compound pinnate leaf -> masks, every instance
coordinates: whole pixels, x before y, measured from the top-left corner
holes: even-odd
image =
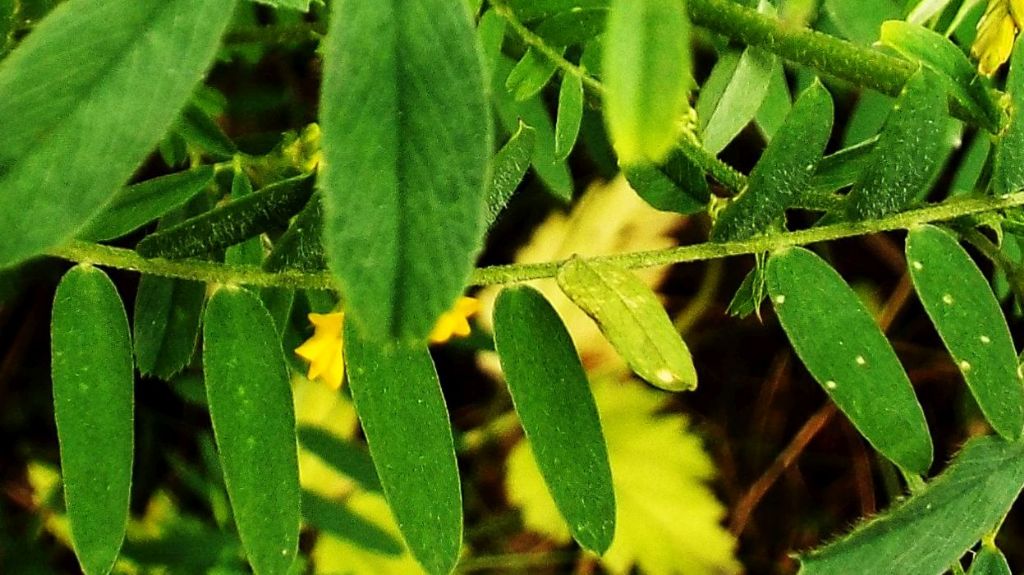
[[[344,0],[333,5],[331,27],[325,42],[325,66],[321,102],[324,162],[320,182],[324,204],[325,246],[329,265],[339,281],[348,316],[371,337],[425,340],[438,317],[449,309],[463,290],[482,242],[486,190],[490,179],[492,142],[490,110],[485,91],[482,55],[465,2],[426,0],[407,5],[396,0]]]
[[[932,444],[924,414],[907,376],[890,344],[854,292],[825,261],[804,248],[790,248],[770,256],[766,273],[767,287],[777,315],[793,347],[810,372],[858,430],[877,450],[906,471],[921,474],[927,471],[932,461]]]
[[[124,188],[115,194],[99,213],[95,215],[77,236],[82,239],[97,241],[109,240],[125,235],[158,218],[168,212],[183,205],[198,194],[214,179],[214,169],[210,166],[203,166],[196,169],[156,178]]]
[[[461,489],[452,433],[447,410],[435,369],[426,343],[382,342],[365,338],[354,323],[346,322],[344,340],[349,385],[358,415],[386,498],[408,547],[430,575],[442,575],[452,572],[458,560],[462,543],[462,512]]]
[[[654,293],[632,273],[612,265],[572,258],[559,269],[557,281],[562,290],[584,311],[597,322],[603,333],[636,373],[654,386],[670,391],[684,391],[696,389],[697,376],[690,352]]]
[[[604,102],[605,117],[611,138],[623,166],[647,162],[657,164],[662,162],[679,137],[679,122],[689,105],[688,96],[691,81],[690,25],[685,2],[681,0],[613,0],[608,14],[602,65],[605,85]]]
[[[55,8],[0,66],[0,125],[4,125],[4,136],[0,142],[0,229],[5,229],[5,241],[0,244],[0,267],[11,265],[72,237],[125,182],[167,131],[215,56],[221,36],[233,13],[234,0],[142,0],[125,3],[71,0]]]
[[[782,219],[787,208],[810,188],[813,174],[831,134],[834,108],[831,96],[822,84],[816,80],[795,102],[782,127],[772,140],[750,175],[747,189],[718,215],[711,237],[716,241],[729,241],[746,239],[758,234],[769,233],[774,222]]]
[[[596,405],[585,373],[570,336],[557,313],[540,293],[527,286],[504,289],[496,301],[494,315],[495,343],[516,409],[535,457],[553,498],[577,541],[585,548],[602,555],[607,550],[614,536],[616,507],[607,450]]]
[[[850,219],[859,220],[881,217],[905,209],[922,195],[942,159],[948,120],[946,92],[942,83],[930,69],[921,68],[909,79],[886,121],[869,163],[848,195],[847,214]]]
[[[288,573],[297,553],[301,503],[298,472],[296,425],[287,365],[273,320],[256,295],[239,287],[218,288],[208,303],[204,319],[203,358],[208,404],[226,487],[243,547],[256,575]]]
[[[83,570],[88,575],[110,573],[121,547],[127,524],[133,453],[134,378],[127,318],[123,304],[113,284],[103,272],[91,266],[79,265],[69,271],[58,286],[53,308],[52,339],[52,372],[54,405],[61,456],[64,489],[73,544]]]
[[[890,511],[861,525],[849,535],[800,557],[801,565],[800,575],[829,575],[841,573],[900,573],[926,575],[940,575],[1004,517],[1024,485],[1024,445],[989,436],[973,440],[966,444],[947,469],[922,490]]]
[[[909,233],[906,250],[910,273],[920,300],[955,361],[983,413],[996,431],[1006,439],[1017,439],[1024,428],[1024,384],[1017,370],[1017,355],[1006,320],[987,280],[970,257],[953,236],[934,226],[920,226]]]

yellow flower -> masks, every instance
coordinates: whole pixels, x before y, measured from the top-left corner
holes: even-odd
[[[343,328],[344,314],[339,312],[325,314],[309,313],[308,317],[315,330],[313,336],[296,349],[295,353],[309,362],[308,379],[313,380],[319,379],[333,389],[339,389],[342,383],[345,371],[343,347]],[[439,319],[429,337],[431,343],[445,343],[453,337],[464,337],[469,335],[471,330],[467,319],[479,311],[480,303],[475,298],[461,297],[452,310],[443,314]]]
[[[434,344],[448,342],[453,336],[464,337],[469,335],[471,330],[467,319],[480,310],[480,303],[477,299],[469,297],[460,297],[451,311],[442,314],[429,336],[429,341]]]
[[[310,363],[307,377],[311,380],[319,379],[333,389],[339,389],[344,377],[345,368],[342,340],[344,313],[338,312],[325,314],[311,313],[307,316],[315,328],[314,335],[299,347],[295,349],[295,353]]]
[[[971,49],[971,55],[978,59],[978,68],[980,73],[986,76],[991,76],[1008,60],[1011,54],[1015,37],[1024,22],[1024,0],[989,0],[986,11],[978,25],[978,32]]]

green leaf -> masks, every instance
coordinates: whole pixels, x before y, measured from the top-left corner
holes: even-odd
[[[325,269],[326,263],[322,239],[322,205],[319,193],[315,193],[308,201],[305,207],[295,218],[284,234],[275,242],[273,251],[265,260],[263,266],[265,270],[275,272],[287,269],[294,269],[306,272],[317,272]]]
[[[624,167],[623,172],[630,185],[645,202],[659,210],[676,212],[686,215],[698,213],[706,210],[710,199],[710,191],[705,175],[702,170],[679,149],[674,149],[660,166],[645,164]]]
[[[897,100],[892,112],[886,122],[868,166],[848,195],[847,216],[856,221],[880,217],[905,209],[922,195],[945,156],[946,131],[948,122],[946,93],[940,80],[928,69],[922,68],[910,78]]]
[[[755,47],[749,47],[744,50],[737,63],[736,68],[706,121],[702,121],[703,127],[701,137],[705,149],[714,154],[721,152],[755,116],[761,107],[769,87],[777,60],[771,53]]]
[[[1024,444],[1007,442],[995,437],[985,437],[969,441],[946,470],[920,492],[885,514],[861,525],[850,534],[820,549],[801,556],[801,575],[830,575],[838,573],[873,573],[942,574],[985,534],[999,523],[1019,494],[1024,483]]]
[[[344,340],[349,383],[353,398],[383,490],[407,545],[417,559],[430,575],[442,575],[452,572],[458,560],[462,542],[462,515],[461,490],[452,434],[447,411],[435,369],[425,343],[408,344],[367,340],[358,330],[356,323],[346,322]]]
[[[1008,123],[996,140],[992,179],[993,192],[1000,195],[1024,190],[1024,40],[1017,38],[1006,83],[1006,90],[1010,99]]]
[[[6,267],[71,238],[129,178],[167,131],[215,56],[219,40],[233,13],[234,0],[142,0],[126,3],[71,0],[55,8],[5,60],[0,68],[0,123],[5,129],[0,143],[0,229],[5,230],[5,241],[0,244],[0,267]]]
[[[1007,439],[1017,439],[1024,429],[1024,384],[1017,370],[1017,356],[1006,320],[987,280],[967,253],[952,235],[935,226],[919,226],[908,234],[906,253],[912,279],[920,300],[961,372],[981,410],[996,431]]]
[[[792,106],[792,99],[784,66],[777,58],[772,70],[766,95],[755,117],[755,121],[766,141],[770,142],[781,127]]]
[[[263,259],[263,253],[262,242],[260,236],[254,236],[238,244],[228,247],[225,253],[225,263],[233,265],[260,265]],[[230,198],[230,202],[237,202],[253,194],[253,186],[248,176],[240,166],[235,169],[233,174]]]
[[[578,10],[606,9],[611,0],[509,0],[508,5],[518,17],[527,22],[549,18],[557,14]]]
[[[819,163],[810,185],[811,189],[809,193],[818,196],[830,194],[855,184],[872,159],[872,155],[878,142],[877,136],[844,148],[824,157]]]
[[[256,575],[286,573],[294,561],[297,553],[301,503],[299,484],[295,418],[287,366],[273,320],[255,295],[239,287],[227,286],[217,290],[208,302],[204,324],[203,359],[209,409],[228,494],[240,537]]]
[[[987,166],[992,146],[992,139],[986,133],[976,133],[964,153],[950,184],[950,196],[973,194],[978,187]]]
[[[765,275],[766,269],[762,262],[762,256],[758,256],[758,261],[754,268],[747,274],[731,300],[726,310],[729,315],[736,317],[745,317],[755,313],[760,318],[760,312],[761,304],[767,296],[767,291]]]
[[[999,111],[986,85],[976,73],[975,68],[960,49],[944,36],[922,26],[913,24],[900,20],[887,21],[882,25],[880,41],[884,45],[892,48],[906,59],[923,65],[935,72],[956,100],[981,121],[987,122],[986,128],[993,132],[997,130],[999,118]]]
[[[747,188],[718,214],[711,236],[713,241],[736,241],[771,232],[773,224],[784,219],[785,210],[794,204],[810,187],[813,174],[831,134],[834,108],[830,94],[820,82],[814,82],[795,102],[783,126],[773,139],[750,174]]]
[[[864,45],[871,45],[879,38],[880,28],[883,22],[902,17],[899,8],[892,0],[824,0],[823,7],[831,21],[846,38],[854,42]]]
[[[13,41],[13,35],[17,25],[16,17],[19,5],[18,0],[0,0],[0,59],[4,56],[8,47]]]
[[[54,406],[59,442],[65,497],[73,544],[83,571],[88,575],[109,573],[117,557],[124,538],[128,517],[133,455],[134,378],[127,318],[122,302],[112,281],[99,269],[84,264],[72,268],[59,283],[53,306],[52,333],[52,371]]]
[[[488,227],[494,222],[507,205],[525,176],[536,145],[536,131],[520,121],[519,127],[494,158],[494,170],[492,184],[488,192],[485,222]]]
[[[616,507],[607,450],[596,405],[586,375],[570,336],[554,309],[539,292],[528,287],[514,287],[503,290],[496,301],[494,315],[495,343],[516,410],[546,483],[560,511],[580,545],[600,555],[610,547],[615,529]]]
[[[187,142],[221,160],[228,159],[237,153],[237,147],[214,120],[207,115],[201,108],[194,103],[189,103],[182,112],[177,122],[175,129]]]
[[[139,254],[145,257],[184,258],[204,255],[240,243],[284,222],[304,207],[313,193],[314,178],[308,175],[289,179],[268,186],[243,198],[165,229],[159,230],[140,241],[136,248]]]
[[[342,502],[329,499],[309,491],[304,491],[302,496],[303,506],[303,519],[322,533],[327,533],[347,540],[371,552],[394,556],[401,555],[404,550],[402,543],[386,531],[369,520],[352,511]]]
[[[861,433],[878,451],[909,473],[924,474],[932,461],[932,444],[923,412],[908,378],[892,348],[855,293],[829,265],[813,253],[803,248],[791,248],[774,254],[768,261],[767,276],[768,290],[780,321],[795,350],[816,380]]]
[[[277,8],[284,8],[296,10],[303,12],[308,12],[310,4],[312,0],[251,0],[257,3],[268,5]]]
[[[554,75],[557,69],[554,63],[546,57],[539,54],[534,50],[530,48],[513,68],[506,80],[506,87],[510,90],[517,101],[526,100],[536,95],[544,88]]]
[[[973,560],[967,575],[1013,575],[1005,557],[1001,551],[993,545],[983,544]]]
[[[668,391],[683,391],[696,389],[697,376],[689,350],[654,293],[632,273],[612,265],[573,258],[560,267],[557,277],[558,285],[580,308],[596,321],[604,334],[637,375],[655,386]]]
[[[688,94],[691,82],[690,25],[685,3],[681,0],[613,0],[607,20],[602,67],[604,78],[604,110],[610,136],[622,166],[646,162],[660,164],[674,145],[679,135],[679,122],[689,107]]]
[[[494,66],[491,92],[498,116],[505,131],[509,133],[515,133],[521,121],[536,131],[532,160],[532,165],[537,175],[554,198],[566,202],[573,198],[573,185],[572,178],[565,161],[557,159],[555,152],[555,128],[545,104],[538,96],[519,103],[497,78],[509,72],[513,64],[511,60],[504,55],[498,54]]]
[[[135,301],[133,329],[138,370],[144,375],[152,375],[168,381],[190,363],[197,344],[206,290],[205,283],[147,275],[143,275],[140,280]]]
[[[320,427],[308,426],[299,428],[299,440],[303,448],[307,449],[335,470],[340,472],[358,483],[362,489],[369,491],[380,492],[382,488],[371,458],[365,447],[342,439]]]
[[[557,159],[563,160],[568,157],[574,146],[580,130],[583,112],[583,87],[581,77],[568,73],[563,75],[560,87],[555,135],[555,155]]]
[[[408,7],[394,0],[373,1],[344,0],[334,5],[330,30],[325,41],[325,66],[321,105],[324,163],[319,182],[324,197],[325,251],[346,302],[346,315],[374,339],[390,336],[408,340],[425,339],[439,316],[450,308],[465,286],[482,243],[486,190],[490,182],[492,144],[491,121],[485,89],[482,55],[466,5],[448,0],[424,0]]]
[[[214,179],[214,169],[210,166],[202,166],[196,169],[151,179],[122,189],[113,196],[103,207],[99,213],[92,217],[83,230],[77,234],[77,238],[94,241],[105,241],[123,236],[149,223],[170,211],[183,205],[198,194]]]

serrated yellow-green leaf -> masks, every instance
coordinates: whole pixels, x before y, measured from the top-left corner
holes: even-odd
[[[324,69],[320,111],[324,160],[319,180],[324,206],[324,242],[328,263],[346,303],[346,318],[359,325],[368,337],[424,341],[438,318],[452,306],[465,287],[482,244],[485,202],[491,172],[492,126],[481,51],[466,3],[448,0],[422,0],[412,3],[395,0],[342,0],[333,4],[329,31],[323,43]]]
[[[218,289],[209,301],[204,318],[203,362],[209,410],[226,486],[238,531],[247,556],[256,575],[286,574],[297,555],[301,503],[299,485],[295,418],[286,362],[273,320],[256,295],[244,289],[229,286]]]
[[[683,391],[696,389],[697,375],[690,352],[654,293],[632,273],[612,265],[573,258],[558,270],[557,283],[570,299],[597,322],[603,333],[636,373],[654,386],[670,391]]]
[[[908,235],[906,250],[909,271],[920,300],[952,356],[979,406],[994,429],[1006,439],[1017,439],[1024,428],[1024,384],[1018,371],[1017,355],[1006,320],[987,280],[967,253],[953,236],[938,227],[925,225],[914,228]]]
[[[514,404],[546,483],[558,507],[580,545],[601,555],[608,549],[614,535],[616,508],[607,450],[596,405],[585,373],[570,336],[554,308],[535,290],[526,286],[503,289],[496,302],[494,314],[495,344]]]
[[[112,282],[101,270],[80,264],[69,271],[58,286],[53,308],[52,331],[52,362],[53,394],[65,495],[72,539],[82,570],[88,575],[106,575],[113,566],[123,542],[128,518],[133,456],[134,377],[127,319],[123,304]]]
[[[691,81],[690,26],[685,0],[613,0],[609,11],[603,45],[604,114],[612,142],[619,157],[620,164],[625,166],[646,162],[660,164],[672,148],[680,134],[680,122],[689,106],[688,94]]]
[[[772,255],[767,263],[766,277],[768,290],[777,315],[793,347],[809,371],[862,435],[882,454],[909,473],[924,474],[932,463],[932,443],[923,412],[908,378],[891,346],[856,294],[824,260],[804,248],[790,248]]]
[[[221,35],[232,17],[235,0],[137,0],[129,2],[102,2],[91,0],[69,0],[52,10],[0,65],[0,121],[5,135],[0,141],[0,227],[6,235],[0,246],[0,267],[9,266],[71,238],[129,178],[164,135],[214,59]]]
[[[453,572],[461,551],[463,526],[461,488],[448,412],[433,363],[426,343],[384,342],[368,339],[355,324],[346,321],[344,341],[349,385],[383,491],[409,549],[430,575],[444,575]]]

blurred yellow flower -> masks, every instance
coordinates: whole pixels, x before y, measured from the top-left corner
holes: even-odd
[[[979,22],[977,35],[971,49],[971,53],[978,61],[979,73],[990,77],[1008,60],[1012,51],[1014,40],[1024,21],[1024,0],[990,0],[985,13]]]
[[[313,335],[294,351],[309,363],[307,378],[311,380],[320,380],[333,389],[339,389],[343,381],[345,370],[343,346],[343,328],[344,314],[339,312],[325,314],[309,313],[308,317],[315,330]],[[429,341],[435,344],[447,342],[453,337],[467,337],[471,330],[468,319],[479,311],[480,303],[477,299],[469,297],[460,297],[452,310],[443,314],[438,320],[429,337]]]
[[[444,313],[438,320],[429,336],[429,341],[436,344],[446,342],[455,336],[460,337],[467,337],[471,331],[468,319],[480,310],[480,303],[477,299],[470,297],[460,297],[452,310]]]
[[[308,314],[308,318],[315,328],[314,335],[296,349],[295,353],[310,363],[307,379],[314,380],[319,379],[333,389],[337,389],[341,386],[344,376],[345,369],[343,347],[343,322],[344,314],[340,312],[323,314],[313,313]]]

